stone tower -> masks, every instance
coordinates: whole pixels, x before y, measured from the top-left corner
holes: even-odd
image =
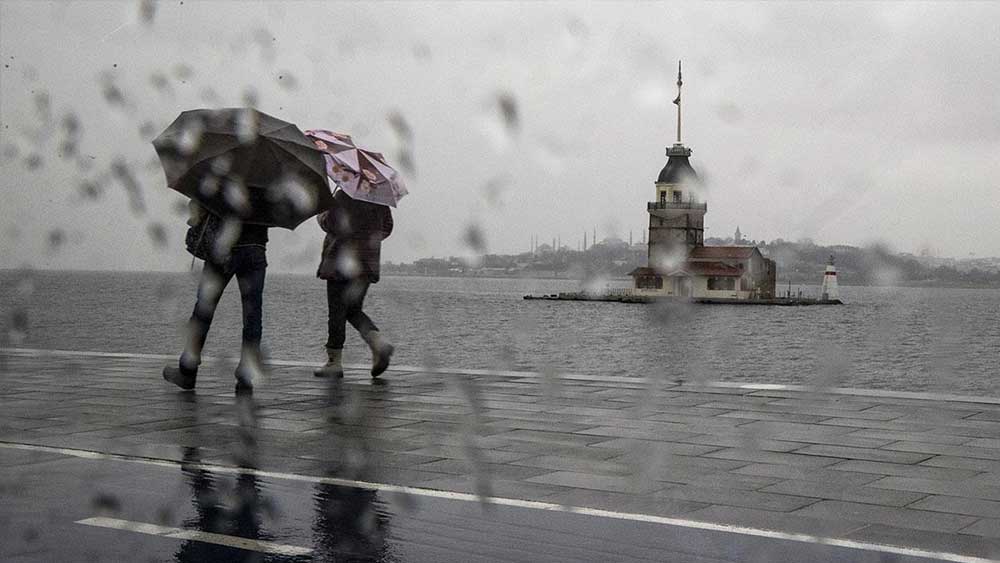
[[[656,200],[648,203],[649,223],[648,265],[660,272],[666,272],[683,263],[694,248],[703,246],[704,234],[704,218],[708,204],[701,202],[701,183],[689,160],[692,150],[681,144],[681,68],[679,63],[677,84],[679,93],[673,103],[677,105],[677,142],[665,150],[668,160],[655,182]]]

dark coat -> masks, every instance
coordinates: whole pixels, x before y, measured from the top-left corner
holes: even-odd
[[[380,256],[381,242],[390,236],[393,229],[393,221],[390,208],[385,206],[353,199],[340,190],[334,195],[334,205],[316,218],[320,225],[327,234],[324,241],[321,260],[316,276],[322,279],[347,281],[362,278],[370,283],[378,283],[380,276]]]

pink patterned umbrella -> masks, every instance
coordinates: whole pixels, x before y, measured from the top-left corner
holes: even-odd
[[[327,174],[333,183],[354,199],[394,207],[403,196],[407,195],[408,191],[399,173],[387,164],[381,153],[359,148],[349,135],[325,130],[308,130],[304,132],[324,154]]]

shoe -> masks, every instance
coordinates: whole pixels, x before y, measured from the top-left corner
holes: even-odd
[[[326,348],[328,360],[326,364],[313,371],[314,376],[324,378],[340,378],[344,377],[342,365],[342,349]]]
[[[234,375],[236,379],[236,389],[236,394],[253,393],[254,381],[258,379],[262,374],[262,363],[260,355],[259,347],[243,345],[240,360],[235,370]]]
[[[368,344],[372,352],[372,361],[371,376],[374,378],[379,376],[387,370],[389,366],[391,357],[394,352],[394,346],[383,338],[378,331],[372,331],[362,337]]]
[[[166,366],[163,370],[163,379],[176,385],[184,390],[193,390],[196,384],[197,370],[192,370],[179,366]]]
[[[235,395],[253,395],[254,388],[252,384],[244,380],[237,378],[237,382],[235,386]]]

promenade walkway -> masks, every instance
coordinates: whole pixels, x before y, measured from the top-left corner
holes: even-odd
[[[395,367],[374,384],[362,366],[352,366],[341,383],[313,379],[309,363],[275,362],[246,409],[233,395],[232,364],[207,360],[194,393],[184,393],[160,379],[160,368],[172,358],[149,355],[19,350],[0,350],[0,471],[61,456],[163,465],[200,463],[207,467],[245,467],[265,475],[458,500],[489,497],[499,505],[590,514],[626,522],[651,523],[848,548],[861,553],[969,562],[1000,559],[1000,399],[854,390],[808,389],[785,386],[675,383],[650,377],[630,378]]]

